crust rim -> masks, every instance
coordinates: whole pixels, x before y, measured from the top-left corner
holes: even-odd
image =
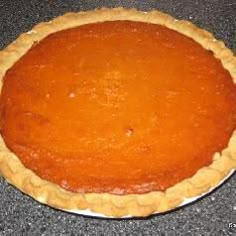
[[[185,198],[193,197],[205,192],[220,183],[228,173],[236,168],[236,130],[229,141],[227,148],[220,153],[215,153],[211,165],[201,168],[192,177],[185,179],[164,191],[155,191],[144,194],[117,195],[108,193],[75,193],[65,190],[57,185],[40,178],[32,171],[24,167],[16,155],[7,148],[1,136],[0,139],[0,172],[5,178],[10,183],[39,202],[49,205],[56,208],[71,210],[81,210],[88,209],[94,212],[103,214],[107,216],[119,217],[126,216],[146,216],[158,212],[164,212],[172,209],[180,205]],[[2,86],[2,80],[7,70],[23,55],[29,50],[35,41],[40,41],[48,35],[58,31],[90,23],[119,20],[125,20],[138,21],[163,25],[187,36],[193,39],[204,48],[213,52],[215,57],[221,61],[224,68],[230,72],[234,83],[236,83],[236,58],[230,49],[226,48],[223,42],[216,40],[212,34],[202,29],[200,29],[188,21],[182,20],[178,20],[164,13],[158,11],[142,12],[132,9],[115,8],[111,9],[102,8],[102,9],[76,13],[68,13],[62,16],[56,18],[51,21],[38,24],[31,31],[22,34],[12,43],[0,52],[0,90]]]

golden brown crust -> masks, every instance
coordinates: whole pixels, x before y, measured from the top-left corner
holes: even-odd
[[[101,213],[107,216],[113,216],[117,217],[128,216],[146,216],[156,212],[163,212],[174,208],[182,203],[184,199],[194,197],[207,191],[218,184],[231,171],[236,168],[236,132],[232,135],[227,148],[220,153],[215,153],[212,164],[197,171],[195,175],[169,188],[164,192],[157,191],[144,194],[117,195],[105,193],[101,194],[97,193],[82,194],[69,192],[54,184],[40,178],[30,170],[24,167],[16,155],[7,149],[2,138],[0,136],[0,172],[6,179],[10,183],[40,202],[58,208],[70,210],[83,210],[88,209],[94,212]],[[223,42],[217,40],[208,32],[198,28],[190,22],[181,20],[177,20],[166,14],[157,11],[145,12],[141,12],[131,9],[116,8],[114,9],[103,9],[85,12],[73,13],[68,13],[49,22],[39,24],[30,31],[21,35],[17,40],[0,52],[0,77],[1,81],[8,69],[23,55],[29,50],[35,41],[39,41],[51,33],[61,30],[89,23],[118,20],[126,20],[148,22],[163,25],[179,32],[193,39],[204,47],[204,48],[213,52],[216,58],[220,59],[225,69],[229,71],[236,84],[236,58],[230,50],[226,48]]]

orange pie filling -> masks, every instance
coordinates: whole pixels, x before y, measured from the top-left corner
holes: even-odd
[[[134,193],[142,193],[158,190],[164,190],[184,179],[193,176],[201,167],[211,164],[214,153],[225,148],[236,126],[236,88],[229,73],[223,67],[220,61],[215,58],[211,52],[204,49],[191,39],[181,34],[162,26],[145,23],[125,21],[109,22],[90,24],[52,34],[34,45],[5,75],[0,104],[0,121],[1,133],[8,148],[16,154],[25,166],[42,178],[57,184],[66,189],[76,192],[107,192],[119,194]]]

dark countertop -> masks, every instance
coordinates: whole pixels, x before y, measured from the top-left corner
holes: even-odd
[[[236,228],[228,228],[229,223],[236,223],[236,174],[234,174],[226,183],[211,194],[193,204],[169,213],[150,217],[145,219],[117,220],[113,220],[99,219],[75,215],[56,210],[38,203],[20,192],[0,178],[0,236],[5,235],[99,235],[190,235],[236,235]],[[123,0],[115,1],[104,0],[104,1],[91,0],[83,1],[69,0],[65,1],[53,0],[0,0],[0,48],[3,48],[17,37],[20,33],[30,30],[32,26],[42,21],[46,21],[54,17],[69,11],[76,11],[92,9],[103,6],[110,7],[120,6],[129,7],[134,7],[142,10],[159,9],[181,19],[187,19],[208,30],[214,33],[217,38],[222,40],[232,49],[236,51],[236,0],[173,0],[145,1],[139,0],[127,1]]]

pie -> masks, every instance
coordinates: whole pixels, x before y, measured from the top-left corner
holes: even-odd
[[[39,24],[30,31],[21,35],[17,40],[0,52],[0,76],[2,82],[0,102],[0,131],[1,135],[0,172],[12,184],[38,201],[60,209],[73,210],[81,210],[86,209],[109,216],[146,216],[156,212],[163,212],[174,208],[182,203],[184,199],[200,195],[219,184],[236,166],[236,87],[236,59],[231,51],[225,47],[223,42],[217,40],[209,33],[186,21],[178,20],[158,11],[144,12],[116,8],[66,14],[49,22]]]

